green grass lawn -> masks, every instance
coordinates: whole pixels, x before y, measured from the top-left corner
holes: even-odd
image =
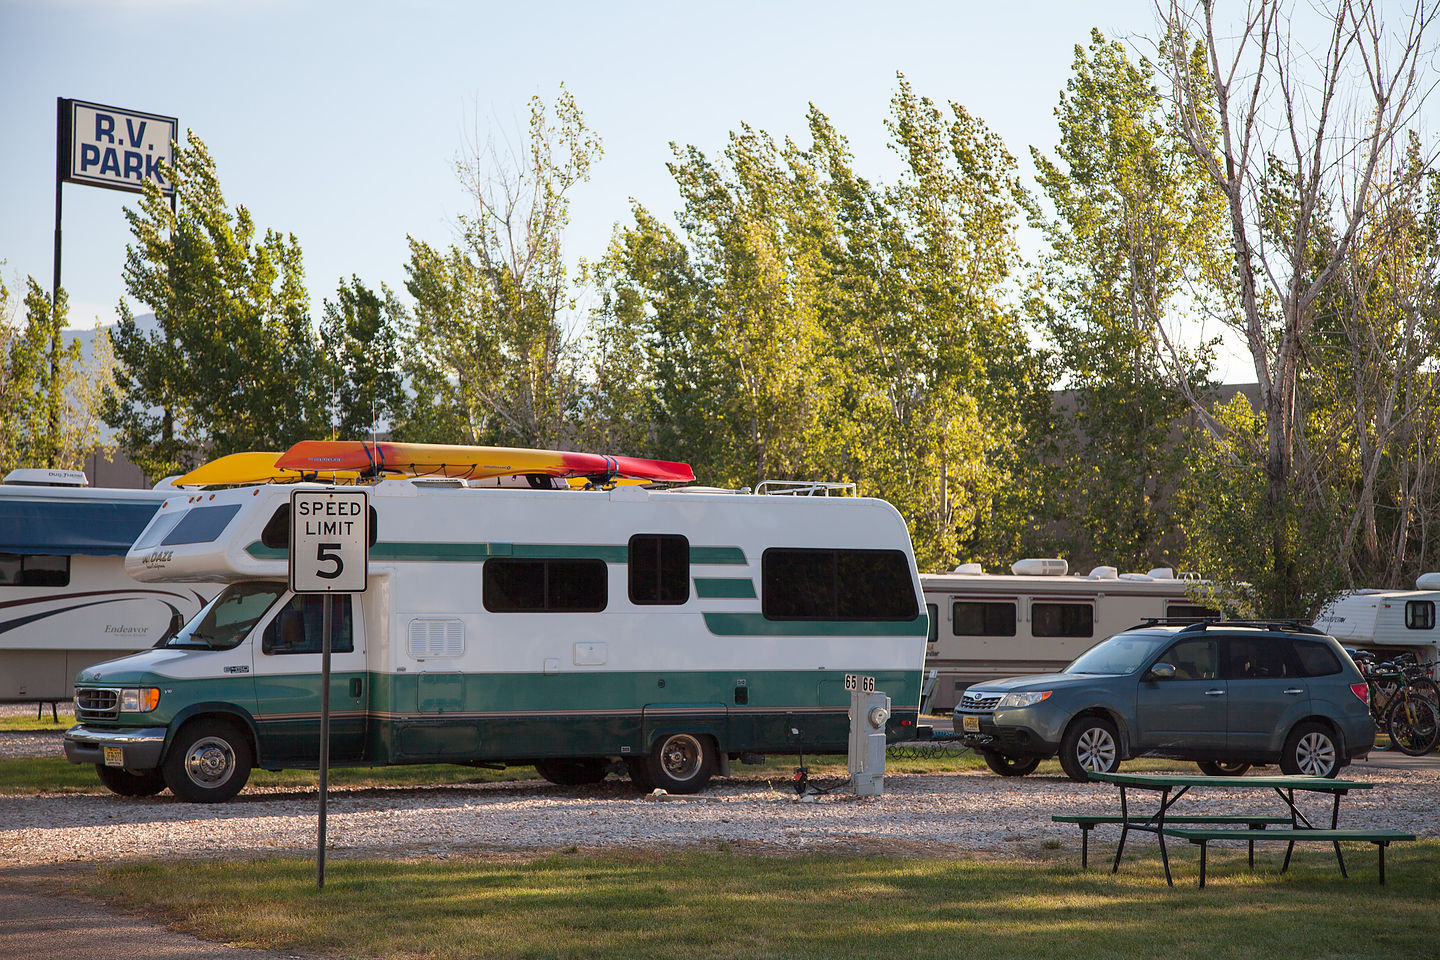
[[[330,773],[330,784],[335,787],[356,788],[379,787],[407,787],[446,784],[484,783],[508,780],[536,779],[538,775],[531,766],[520,766],[497,770],[444,764],[367,768],[333,768]],[[71,793],[106,793],[92,766],[72,764],[62,758],[25,758],[0,760],[0,794]],[[256,770],[251,775],[250,784],[255,787],[271,787],[304,789],[318,786],[318,773],[314,771],[290,770],[275,772]]]
[[[1434,958],[1440,945],[1435,876],[1440,875],[1440,841],[1393,846],[1387,858],[1387,885],[1376,885],[1374,849],[1368,844],[1347,849],[1351,879],[1340,878],[1332,855],[1307,850],[1284,876],[1278,875],[1279,853],[1265,850],[1251,874],[1242,848],[1214,852],[1206,889],[1196,890],[1196,857],[1186,848],[1174,858],[1178,886],[1166,888],[1157,858],[1128,859],[1117,876],[1102,869],[1079,872],[1077,850],[1043,850],[1037,859],[997,859],[982,855],[948,859],[820,856],[762,857],[724,848],[692,852],[616,852],[434,861],[331,860],[325,890],[317,893],[313,860],[279,859],[224,863],[193,861],[114,865],[72,881],[81,891],[207,938],[243,946],[341,957],[446,960],[450,958],[726,958],[936,957],[945,959],[1138,957],[1147,960],[1253,960],[1257,957]]]
[[[0,732],[61,731],[68,729],[76,724],[73,714],[59,713],[57,721],[52,721],[48,705],[39,719],[30,711],[23,715],[0,716]]]

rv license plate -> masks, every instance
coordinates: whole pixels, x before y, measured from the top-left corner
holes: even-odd
[[[964,732],[977,733],[980,731],[980,717],[973,715],[966,715],[962,717],[962,728]]]
[[[123,749],[119,747],[107,747],[103,747],[104,755],[104,765],[112,767],[123,767]]]

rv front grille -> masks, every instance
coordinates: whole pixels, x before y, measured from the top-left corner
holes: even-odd
[[[971,711],[993,711],[998,704],[1002,695],[997,694],[981,693],[973,694],[967,691],[962,698],[960,705],[960,710]]]
[[[114,719],[118,718],[119,689],[76,688],[74,701],[77,720],[93,720]]]

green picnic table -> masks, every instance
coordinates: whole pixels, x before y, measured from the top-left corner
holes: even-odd
[[[1380,882],[1384,881],[1384,846],[1392,841],[1415,838],[1395,831],[1339,830],[1339,799],[1353,790],[1368,790],[1374,786],[1368,782],[1305,776],[1213,776],[1182,774],[1089,773],[1090,779],[1115,785],[1120,789],[1121,812],[1117,822],[1122,829],[1112,871],[1117,872],[1129,831],[1153,832],[1158,838],[1167,884],[1173,886],[1165,837],[1184,839],[1201,846],[1201,883],[1203,888],[1206,845],[1214,839],[1244,839],[1251,843],[1251,866],[1254,840],[1285,840],[1289,842],[1282,871],[1287,870],[1296,841],[1323,841],[1333,843],[1342,876],[1348,876],[1340,846],[1342,840],[1367,840],[1380,848]],[[1208,818],[1201,815],[1169,816],[1169,811],[1182,797],[1208,789],[1273,793],[1281,799],[1288,814],[1289,829],[1265,830],[1262,822],[1275,823],[1279,819],[1258,814]],[[1296,804],[1296,794],[1329,794],[1333,800],[1328,828],[1315,826]],[[1159,808],[1148,814],[1131,813],[1129,792],[1135,790],[1159,794]],[[1249,829],[1200,828],[1199,823],[1234,823],[1243,820],[1257,820]]]

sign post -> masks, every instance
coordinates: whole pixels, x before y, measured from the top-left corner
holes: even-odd
[[[330,717],[330,685],[332,650],[332,594],[365,592],[368,584],[369,508],[366,490],[307,489],[292,491],[290,509],[289,586],[297,594],[323,594],[320,752],[319,757],[319,801],[317,851],[317,889],[324,889]]]

